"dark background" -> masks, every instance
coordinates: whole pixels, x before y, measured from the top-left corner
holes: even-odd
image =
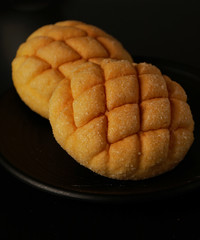
[[[200,1],[196,0],[185,1],[181,0],[117,0],[108,0],[94,1],[90,0],[42,1],[13,1],[9,0],[2,5],[0,11],[0,71],[1,75],[0,84],[0,94],[11,86],[11,69],[10,65],[18,47],[33,31],[43,25],[69,19],[79,20],[100,27],[121,41],[126,49],[134,56],[155,57],[189,65],[200,68]],[[91,237],[95,239],[119,238],[146,239],[200,239],[199,227],[200,201],[200,194],[199,190],[173,198],[156,201],[148,201],[139,203],[119,204],[81,202],[76,200],[70,200],[52,195],[33,188],[18,180],[0,166],[0,239],[65,239],[81,237],[87,239]]]
[[[10,64],[15,55],[18,46],[35,30],[43,25],[53,23],[68,19],[80,20],[97,26],[103,29],[121,41],[126,49],[135,56],[142,56],[157,57],[184,63],[198,67],[200,66],[200,5],[199,0],[107,0],[95,1],[89,0],[43,1],[45,0],[37,1],[22,1],[6,0],[5,6],[1,6],[0,15],[0,25],[1,29],[0,34],[0,50],[1,61],[0,70],[7,82],[3,83],[6,89],[11,80],[10,75]]]

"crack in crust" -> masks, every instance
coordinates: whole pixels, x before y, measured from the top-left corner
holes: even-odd
[[[160,70],[153,65],[144,63],[136,64],[132,64],[125,60],[121,60],[105,59],[98,64],[87,62],[80,62],[71,68],[69,64],[61,66],[60,70],[67,80],[61,81],[51,97],[49,106],[50,120],[55,138],[62,147],[75,159],[81,164],[100,174],[111,178],[120,179],[130,179],[135,180],[149,178],[163,173],[173,168],[182,160],[189,149],[193,141],[193,134],[194,124],[189,105],[186,103],[187,97],[185,92],[179,84],[173,81],[168,77],[161,74]]]
[[[102,61],[103,58],[107,58],[126,59],[132,62],[132,59],[129,53],[125,50],[120,42],[102,30],[94,26],[77,21],[63,21],[55,24],[43,26],[31,34],[25,43],[21,44],[18,50],[15,58],[12,63],[12,71],[13,81],[16,88],[23,101],[34,111],[38,113],[43,117],[48,118],[48,109],[49,99],[58,83],[65,77],[59,70],[62,65],[67,63],[83,61]],[[48,68],[53,70],[53,76],[41,74]],[[23,83],[27,83],[24,86]]]

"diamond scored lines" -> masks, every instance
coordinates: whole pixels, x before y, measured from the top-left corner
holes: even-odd
[[[78,61],[72,64],[64,64],[59,68],[68,81],[63,80],[55,91],[50,102],[50,119],[54,134],[57,140],[64,149],[75,159],[81,164],[102,175],[119,179],[142,179],[155,176],[171,169],[181,161],[192,143],[193,139],[192,133],[194,125],[191,113],[189,106],[186,102],[186,94],[179,84],[175,83],[169,78],[162,75],[159,69],[152,65],[144,63],[138,64],[132,64],[128,61],[120,60],[106,59],[96,63]],[[69,89],[73,97],[62,106],[58,100],[66,95]],[[70,134],[63,135],[59,134],[70,130]],[[58,87],[62,84],[67,86],[65,89]],[[65,125],[61,123],[60,119],[65,120]],[[51,117],[57,111],[57,117]]]
[[[53,40],[45,36],[40,36],[42,37],[33,38],[20,45],[19,49],[17,51],[17,56],[32,56],[36,55],[37,50],[44,47],[52,42],[53,42]]]
[[[139,93],[138,80],[136,76],[134,75],[127,75],[129,76],[118,77],[120,78],[115,78],[105,82],[106,96],[107,103],[107,107],[109,111],[118,106],[129,103],[138,103],[139,97]]]
[[[55,41],[42,48],[38,49],[36,55],[47,62],[53,67],[51,68],[56,68],[65,62],[74,61],[80,58],[80,55],[75,52],[74,50],[64,43],[60,41]]]
[[[66,40],[70,38],[74,38],[84,36],[88,35],[87,34],[86,32],[80,29],[69,26],[55,26],[55,25],[50,29],[49,30],[46,35],[51,38],[57,41],[61,41]]]
[[[189,148],[193,140],[193,133],[192,135],[193,123],[192,116],[189,107],[185,101],[185,92],[179,85],[167,77],[163,77],[159,70],[154,66],[145,63],[132,65],[129,61],[106,59],[99,62],[99,65],[89,62],[78,62],[71,64],[65,64],[60,67],[60,70],[69,81],[71,92],[74,98],[73,101],[67,102],[66,106],[70,105],[72,109],[71,116],[59,107],[60,111],[56,122],[50,117],[51,122],[55,136],[58,141],[68,152],[73,157],[80,163],[98,173],[112,178],[123,179],[141,179],[154,176],[170,169],[176,165],[184,156]],[[70,136],[62,138],[57,137],[57,132],[65,132],[66,129],[59,124],[59,116],[65,115],[65,121],[71,124]],[[50,112],[54,113],[53,105],[55,101],[54,96],[61,95],[59,88],[57,88],[50,102]],[[184,144],[186,150],[181,149],[181,144]],[[64,94],[63,88],[61,93]]]
[[[106,129],[107,121],[105,116],[103,116],[95,118],[83,126],[77,129],[66,141],[65,146],[70,155],[77,159],[83,164],[89,164],[90,160],[96,155],[105,149],[107,143],[106,142],[106,134],[107,136]]]
[[[101,58],[105,58],[109,57],[109,55],[105,48],[95,39],[91,37],[87,36],[88,37],[82,37],[70,39],[66,40],[66,42],[71,48],[76,49],[77,52],[85,59],[100,57]]]
[[[178,100],[182,100],[184,102],[188,101],[187,100],[187,96],[184,90],[179,84],[174,81],[171,80],[168,76],[164,75],[163,74],[164,79],[165,79],[168,91],[168,94],[171,99],[173,99],[174,98]]]
[[[126,59],[132,62],[132,59],[128,52],[125,50],[120,42],[113,38],[103,37],[98,37],[97,39],[105,48],[109,52],[110,58],[117,59]]]
[[[124,60],[118,61],[117,61],[113,59],[105,59],[107,60],[103,60],[101,64],[101,68],[103,69],[105,78],[106,81],[111,79],[113,78],[117,78],[122,76],[131,75],[135,75],[137,74],[136,70],[131,63]]]
[[[29,36],[28,40],[42,36],[46,36],[53,39],[54,40],[66,40],[64,39],[79,37],[87,35],[88,34],[84,31],[80,29],[72,27],[73,26],[62,26],[58,25],[54,24],[56,25],[47,25],[42,27],[38,29]]]
[[[193,132],[193,124],[191,124],[192,120],[192,116],[189,105],[187,103],[180,100],[175,99],[171,99],[171,114],[172,116],[171,129],[183,128],[187,128],[192,130]]]
[[[50,65],[47,63],[36,57],[26,57],[20,56],[22,57],[15,58],[12,63],[13,75],[13,79],[15,84],[18,85],[23,85],[29,83],[31,80],[32,79],[40,74],[44,71],[50,68]],[[31,67],[31,71],[29,70]]]
[[[132,175],[137,171],[138,171],[139,163],[139,156],[138,154],[140,150],[140,142],[139,138],[137,134],[133,135],[125,138],[120,141],[117,142],[110,145],[109,153],[110,159],[109,157],[109,162],[107,170],[108,174],[113,178],[116,178],[116,176],[120,176],[119,177],[124,175],[124,173],[126,174],[126,178],[131,178]]]
[[[161,73],[160,69],[150,64],[144,63],[134,64],[130,55],[117,40],[97,27],[77,21],[65,21],[42,27],[35,31],[18,49],[16,58],[12,61],[13,79],[16,88],[23,101],[33,110],[45,117],[50,119],[54,135],[59,144],[75,159],[81,164],[102,175],[118,179],[144,179],[158,175],[175,167],[184,157],[193,142],[193,135],[194,123],[190,108],[186,101],[188,96],[180,85]]]
[[[73,98],[77,98],[81,93],[90,88],[98,84],[104,83],[103,71],[96,65],[92,63],[84,61],[85,60],[81,60],[73,63],[67,63],[62,65],[59,69],[62,73],[67,79],[70,79],[71,85],[71,89]]]
[[[74,99],[73,105],[74,115],[75,126],[80,127],[82,126],[94,118],[100,115],[105,113],[106,108],[105,103],[105,99],[104,86],[101,84],[93,87],[87,90],[78,97],[79,98]]]
[[[154,167],[157,165],[161,164],[165,161],[167,160],[168,154],[169,144],[170,138],[170,134],[168,129],[157,129],[159,130],[145,132],[141,132],[140,134],[141,148],[140,167],[141,169],[146,170],[146,169],[150,170],[150,168]]]
[[[138,104],[126,104],[111,111],[107,113],[108,121],[108,141],[109,143],[113,143],[133,134],[138,132],[140,128],[140,124],[139,109]]]
[[[171,121],[171,117],[170,102],[168,98],[157,98],[153,99],[144,101],[140,104],[141,118],[141,129],[142,131],[146,131],[153,130],[161,128],[168,128],[170,125]]]
[[[139,75],[140,82],[141,96],[141,101],[142,101],[154,98],[164,98],[168,97],[168,92],[166,83],[162,75],[156,74],[141,74],[143,75]]]
[[[23,101],[33,110],[46,118],[49,118],[49,103],[48,105],[49,99],[58,83],[64,77],[58,77],[58,73],[54,81],[55,72],[61,71],[66,77],[67,68],[73,69],[77,63],[93,61],[100,62],[105,58],[127,59],[131,62],[133,61],[130,55],[123,47],[121,43],[111,36],[95,26],[89,25],[79,21],[64,21],[54,24],[44,26],[38,29],[29,36],[25,43],[21,44],[17,52],[16,57],[13,62],[13,79],[15,86]],[[94,82],[90,79],[94,78],[85,71],[85,74],[79,74],[79,84],[77,81],[70,77],[73,88],[72,96],[75,98],[83,91],[101,82],[101,76],[95,76]],[[52,71],[52,78],[42,73],[48,68],[56,71]],[[39,103],[41,106],[41,111],[38,105]],[[45,82],[47,83],[47,87],[45,88]],[[38,64],[42,64],[39,68]],[[40,84],[40,77],[41,79],[41,87]],[[36,80],[33,79],[37,76]],[[88,64],[87,67],[91,67]],[[86,84],[87,81],[90,84]],[[17,88],[23,88],[23,90]]]
[[[49,100],[52,94],[52,93],[58,84],[63,78],[63,76],[60,72],[55,69],[48,69],[44,71],[31,80],[30,85],[31,88],[37,90],[37,92],[44,96],[45,98]],[[45,92],[44,90],[45,88]]]
[[[36,43],[37,41],[42,42],[41,38],[46,38],[50,41],[62,42],[79,54],[81,58],[87,59],[94,58],[106,58],[108,57],[118,59],[126,59],[132,62],[132,59],[129,53],[125,50],[120,42],[102,30],[94,26],[86,24],[76,21],[62,21],[64,22],[59,22],[53,25],[47,25],[40,28],[30,35],[27,41],[24,45],[32,45],[35,50],[38,44],[38,49],[43,47],[41,43]],[[34,54],[34,52],[31,53]]]

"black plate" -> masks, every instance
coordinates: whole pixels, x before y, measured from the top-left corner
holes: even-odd
[[[158,66],[163,72],[168,75],[174,80],[179,82],[185,89],[188,95],[188,101],[191,107],[195,122],[195,141],[184,160],[173,171],[151,179],[140,181],[122,181],[109,179],[98,175],[81,166],[75,161],[58,145],[53,137],[49,121],[42,118],[33,112],[21,101],[13,87],[10,88],[0,99],[0,150],[1,154],[0,161],[3,166],[13,174],[22,180],[34,186],[46,191],[68,197],[96,201],[141,201],[164,198],[193,190],[200,186],[200,148],[199,129],[200,113],[198,105],[200,94],[200,70],[188,66],[158,59],[139,58],[135,58],[137,62],[144,61],[151,62]]]

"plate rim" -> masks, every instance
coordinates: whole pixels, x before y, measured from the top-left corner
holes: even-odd
[[[122,195],[118,194],[105,194],[93,193],[81,192],[70,190],[64,190],[60,188],[52,186],[30,176],[18,169],[14,166],[0,153],[0,162],[1,166],[5,169],[17,179],[26,184],[30,186],[40,190],[47,193],[61,197],[71,199],[94,202],[104,202],[102,203],[109,202],[121,203],[128,202],[148,202],[158,200],[167,199],[171,199],[175,197],[184,195],[184,194],[192,192],[198,188],[200,188],[200,177],[193,181],[188,181],[187,185],[177,186],[166,189],[156,191],[147,193],[139,194],[126,194]]]
[[[129,194],[109,194],[93,193],[74,191],[70,189],[67,190],[55,187],[47,183],[41,182],[41,181],[30,176],[18,169],[14,166],[0,153],[0,164],[10,173],[18,179],[25,183],[43,191],[62,197],[87,201],[104,202],[136,202],[140,201],[144,202],[149,201],[169,198],[191,192],[195,190],[200,187],[200,176],[196,180],[190,181],[186,184],[180,186],[176,186],[161,190],[145,193],[133,194],[135,193]],[[175,66],[183,66],[180,70],[188,72],[196,75],[200,79],[200,68],[195,67],[191,65],[176,62],[171,60],[154,57],[138,56],[133,56],[136,61],[143,59],[143,62],[150,62],[156,65],[156,63],[167,67],[171,67],[176,70]],[[1,94],[0,99],[3,97],[10,88],[9,88]]]

